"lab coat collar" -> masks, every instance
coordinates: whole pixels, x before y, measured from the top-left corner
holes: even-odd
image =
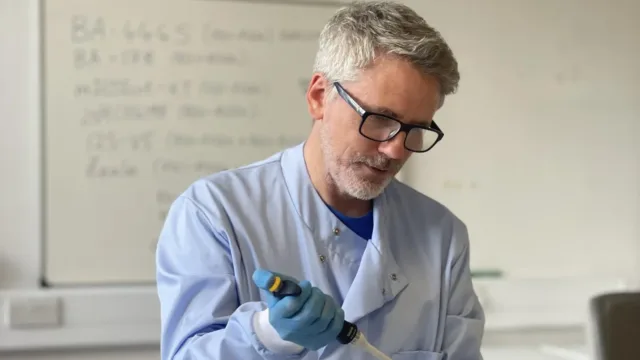
[[[393,209],[398,207],[402,199],[398,199],[397,180],[394,179],[381,195],[374,200],[374,226],[372,238],[368,243],[364,253],[357,273],[342,305],[346,320],[354,322],[379,309],[386,303],[394,299],[408,284],[408,280],[395,259],[390,246],[390,241],[401,241],[393,238],[393,229],[404,226],[398,217],[394,215]],[[327,235],[326,228],[332,228],[339,223],[339,219],[333,215],[322,200],[311,182],[307,169],[303,153],[304,143],[284,151],[281,162],[285,181],[292,200],[300,216],[310,230],[322,240],[333,237]]]
[[[374,200],[374,226],[372,238],[367,245],[357,273],[343,303],[346,320],[354,323],[360,319],[379,309],[385,304],[395,298],[408,284],[408,280],[395,258],[390,246],[390,241],[399,241],[392,237],[393,229],[403,225],[397,223],[397,218],[392,215],[394,204],[390,194],[394,185],[395,179],[380,196]]]
[[[282,155],[281,164],[286,185],[291,199],[299,215],[302,219],[306,226],[310,229],[317,241],[323,242],[333,238],[333,229],[338,227],[340,220],[332,214],[318,193],[312,183],[307,169],[303,151],[305,142],[292,148],[285,150]]]

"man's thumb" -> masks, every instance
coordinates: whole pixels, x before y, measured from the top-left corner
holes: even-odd
[[[272,285],[275,278],[276,274],[264,269],[260,269],[255,270],[252,277],[254,282],[256,286],[264,290],[269,291],[269,289]]]

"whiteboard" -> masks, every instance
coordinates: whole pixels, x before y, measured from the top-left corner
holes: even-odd
[[[304,96],[312,70],[319,32],[337,7],[332,5],[257,3],[225,1],[87,0],[45,0],[42,5],[43,33],[44,251],[44,279],[50,285],[86,285],[154,282],[155,276],[154,256],[156,241],[170,203],[193,181],[208,174],[262,159],[284,148],[304,141],[311,124]]]
[[[405,177],[411,185],[445,204],[468,224],[471,244],[471,264],[474,269],[501,269],[510,277],[540,277],[622,275],[637,274],[640,267],[640,104],[640,1],[538,1],[522,0],[473,2],[461,0],[443,2],[410,0],[409,4],[444,34],[458,59],[461,76],[459,92],[448,99],[434,119],[445,133],[443,140],[429,154],[411,157]]]

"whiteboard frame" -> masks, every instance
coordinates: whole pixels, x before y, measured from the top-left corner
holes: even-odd
[[[47,199],[47,193],[46,189],[47,185],[46,176],[48,165],[46,158],[46,112],[45,108],[46,102],[46,82],[45,65],[46,43],[44,34],[46,29],[45,22],[45,3],[49,0],[38,0],[37,9],[37,17],[38,21],[36,25],[38,57],[37,61],[38,69],[38,102],[39,135],[40,155],[40,201],[40,250],[39,254],[40,260],[40,277],[38,281],[40,288],[49,288],[50,286],[46,278],[47,239],[46,237],[48,226],[46,219]]]

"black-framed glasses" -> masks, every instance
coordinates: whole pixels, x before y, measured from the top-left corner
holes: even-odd
[[[407,124],[397,119],[380,113],[372,112],[366,110],[356,102],[338,82],[333,82],[338,93],[361,117],[361,122],[359,127],[359,131],[361,135],[371,140],[379,142],[383,142],[391,140],[398,134],[402,132],[406,134],[404,146],[409,151],[422,153],[428,151],[436,145],[443,137],[443,133],[433,120],[429,127],[421,125]]]

